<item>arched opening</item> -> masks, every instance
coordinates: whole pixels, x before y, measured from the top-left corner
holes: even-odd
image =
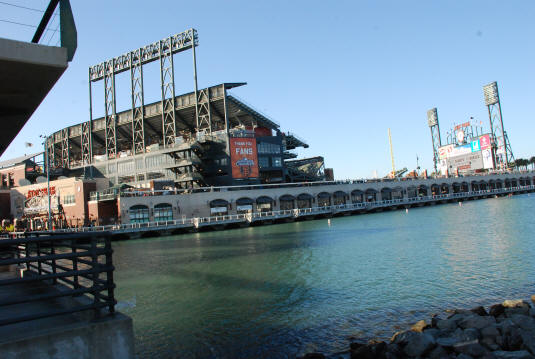
[[[462,192],[469,192],[469,184],[467,182],[463,182],[461,185],[461,188]]]
[[[272,198],[267,196],[261,196],[256,199],[256,204],[257,212],[269,212],[273,210],[273,202],[274,202]]]
[[[456,182],[455,182],[453,183],[452,184],[452,193],[460,193],[461,191],[461,184]]]
[[[236,200],[236,210],[238,214],[242,214],[249,213],[253,212],[253,205],[254,201],[250,198],[246,197],[243,197]]]
[[[512,179],[511,181],[511,185],[512,187],[516,187],[518,186],[518,182],[517,179]]]
[[[397,186],[392,190],[391,195],[393,200],[398,200],[403,199],[403,188],[399,186]]]
[[[488,188],[491,190],[497,189],[496,188],[496,182],[494,180],[490,180],[488,184]]]
[[[431,187],[431,193],[433,196],[440,195],[440,190],[441,190],[439,185],[435,184],[432,184]]]
[[[373,202],[377,201],[377,191],[373,189],[367,189],[365,192],[365,201],[368,202]]]
[[[479,183],[476,181],[472,181],[471,184],[471,191],[479,191],[480,187]]]
[[[295,208],[294,201],[295,201],[295,197],[291,195],[286,194],[284,195],[279,197],[280,210],[290,210]]]
[[[481,191],[483,191],[487,190],[488,185],[487,182],[483,181],[480,181],[480,185],[479,186]]]
[[[229,202],[223,199],[215,199],[210,202],[210,215],[212,216],[216,216],[227,215],[228,213],[229,206]]]
[[[322,192],[317,195],[318,206],[321,207],[326,207],[331,205],[331,197],[329,193],[327,192]]]
[[[168,221],[173,220],[173,212],[172,205],[168,203],[160,203],[154,206],[154,221],[158,222],[159,221]]]
[[[503,187],[503,185],[502,180],[498,179],[495,183],[496,189],[502,189]]]
[[[333,193],[333,201],[334,205],[342,205],[346,204],[346,193],[342,191],[337,191]]]
[[[145,205],[136,205],[129,208],[129,215],[130,223],[145,223],[149,222],[149,208]]]
[[[428,195],[428,190],[427,186],[423,185],[419,185],[417,189],[417,193],[419,197],[426,196]]]
[[[441,190],[441,194],[449,194],[450,190],[450,188],[449,184],[445,183],[442,183],[440,188]]]
[[[304,193],[297,195],[297,207],[300,209],[307,208],[311,208],[312,206],[312,202],[313,198],[310,194]]]
[[[510,179],[505,179],[504,183],[504,187],[508,189],[509,188],[511,188],[511,183]]]
[[[409,199],[417,197],[417,187],[415,186],[409,186],[407,189],[407,196]]]
[[[381,200],[391,200],[392,198],[392,190],[390,188],[386,187],[381,189]]]
[[[351,199],[352,203],[360,203],[364,202],[364,192],[360,190],[353,190],[351,193]]]

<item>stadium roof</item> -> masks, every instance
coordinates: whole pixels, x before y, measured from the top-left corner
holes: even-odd
[[[20,164],[28,160],[41,155],[43,154],[43,152],[39,152],[37,153],[31,154],[18,157],[4,161],[0,162],[0,168],[5,168]]]

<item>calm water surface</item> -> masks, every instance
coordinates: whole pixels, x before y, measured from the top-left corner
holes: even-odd
[[[251,228],[119,242],[114,242],[118,309],[134,318],[137,354],[139,358],[291,358],[309,351],[320,351],[332,354],[347,350],[351,337],[388,337],[396,330],[446,308],[492,304],[505,298],[527,297],[535,292],[535,220],[535,196],[523,195],[510,198],[490,199],[415,209],[337,218]]]

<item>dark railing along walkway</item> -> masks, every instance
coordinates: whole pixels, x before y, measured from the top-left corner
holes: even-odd
[[[0,291],[12,290],[16,293],[15,286],[30,286],[34,289],[41,288],[38,294],[20,296],[14,295],[0,298],[0,312],[16,314],[1,315],[0,326],[26,321],[92,310],[94,319],[101,317],[101,308],[108,308],[108,313],[113,314],[115,305],[112,254],[111,243],[107,232],[91,234],[56,234],[46,233],[34,234],[30,237],[21,236],[17,238],[0,240],[0,266],[17,265],[23,275],[3,276],[0,280]],[[36,306],[47,310],[10,311],[10,306],[23,305],[31,309],[31,303],[53,303],[46,306]],[[85,300],[71,300],[68,305],[59,305],[59,298],[77,297],[86,296]]]

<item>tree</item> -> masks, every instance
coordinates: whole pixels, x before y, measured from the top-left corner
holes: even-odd
[[[533,170],[535,169],[535,156],[532,156],[529,161],[532,167],[532,171]]]

